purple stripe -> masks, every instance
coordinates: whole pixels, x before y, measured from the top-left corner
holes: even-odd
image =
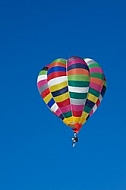
[[[102,86],[95,83],[90,83],[90,86],[88,86],[94,89],[99,92],[101,92],[102,88]]]
[[[100,68],[91,68],[90,71],[90,73],[103,73],[102,69]]]
[[[79,63],[84,64],[87,66],[86,62],[84,60],[77,58],[79,59],[73,59],[69,61],[69,58],[68,60],[67,67],[71,66],[70,65]]]
[[[84,105],[71,105],[72,109],[72,111],[83,111]]]

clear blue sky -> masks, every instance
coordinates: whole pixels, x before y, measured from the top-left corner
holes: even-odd
[[[126,50],[126,0],[60,0],[0,0],[0,85],[0,170],[0,190],[126,190],[126,184],[126,113],[125,109],[126,103],[126,89],[125,78],[126,62],[125,58]],[[85,125],[79,133],[79,142],[74,149],[71,145],[72,130],[67,127],[47,109],[38,92],[36,84],[37,75],[41,68],[52,61],[56,58],[62,57],[66,59],[74,55],[93,58],[99,62],[105,73],[108,85],[107,92],[102,103],[96,112]]]

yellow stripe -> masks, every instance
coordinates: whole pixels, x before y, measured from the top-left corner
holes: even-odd
[[[67,86],[67,82],[66,81],[52,86],[50,86],[51,93],[52,92],[53,92],[61,89]]]
[[[92,102],[96,103],[98,99],[99,98],[89,93],[87,99],[92,101]]]
[[[81,118],[80,119],[80,123],[83,124],[86,122],[86,119],[89,114],[85,112],[83,112]]]
[[[86,114],[89,115],[85,112],[85,115],[82,117],[75,117],[73,116],[69,118],[64,118],[63,122],[68,125],[75,127],[74,124],[79,123],[83,124],[86,120],[86,118],[85,120]],[[84,118],[84,116],[85,116],[85,117]]]
[[[52,96],[50,92],[44,99],[44,100],[46,104],[50,101],[52,97]]]
[[[73,118],[71,117],[67,118],[64,118],[63,122],[67,125],[69,125],[73,122]],[[73,125],[73,127],[74,127],[74,126]]]
[[[85,118],[89,115],[85,112],[84,111],[82,115],[80,119],[80,117],[75,117],[73,116],[69,118],[64,118],[63,122],[68,126],[74,129],[75,128],[75,124],[78,123],[82,124],[83,125],[86,121],[86,119]]]
[[[55,102],[61,102],[69,98],[69,96],[68,92],[65,93],[59,96],[55,97],[54,98]]]
[[[73,116],[73,122],[78,123],[79,123],[80,119],[80,117],[77,117]]]

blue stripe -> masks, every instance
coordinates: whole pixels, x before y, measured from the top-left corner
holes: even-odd
[[[55,97],[63,94],[67,92],[68,92],[68,87],[65,87],[61,89],[54,92],[52,92],[52,96]]]
[[[54,72],[62,71],[66,72],[66,68],[58,66],[57,66],[50,68],[48,71],[48,75]]]
[[[78,63],[76,63],[71,65],[67,68],[67,72],[68,71],[72,69],[78,68],[82,68],[88,70],[89,70],[88,66],[84,64]]]
[[[103,97],[106,91],[106,86],[103,85],[103,87],[101,93],[102,97]]]
[[[92,107],[96,104],[95,103],[87,99],[86,104],[85,105],[91,108],[94,108]]]
[[[64,118],[65,117],[61,114],[59,117],[63,120]]]
[[[47,105],[51,108],[54,103],[55,103],[53,97],[48,103]]]

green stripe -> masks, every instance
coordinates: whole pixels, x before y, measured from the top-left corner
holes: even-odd
[[[89,86],[89,82],[81,81],[68,81],[68,85],[70,86],[77,87],[88,87]]]
[[[104,82],[104,86],[107,86],[107,82],[105,80]]]
[[[45,70],[43,70],[39,72],[39,75],[43,75],[47,74],[47,71]]]
[[[66,60],[64,59],[57,59],[52,62],[52,63],[56,62],[60,62],[61,63],[66,64]]]
[[[66,118],[68,118],[72,116],[72,114],[70,110],[69,112],[63,113],[63,116]]]
[[[89,64],[89,68],[97,68],[95,67],[100,68],[99,64],[98,63],[94,63],[90,65]]]
[[[89,88],[89,92],[87,93],[90,93],[95,96],[98,97],[99,97],[100,94],[101,93],[91,88]]]
[[[80,75],[70,75],[69,77],[68,75],[68,80],[81,81],[87,81],[88,82],[90,78],[88,77],[90,76]]]
[[[87,106],[86,107],[85,105],[84,110],[86,113],[90,113],[90,112],[92,108],[91,108]]]
[[[70,98],[79,99],[86,99],[87,95],[87,93],[81,93],[69,92],[70,94]]]
[[[104,79],[104,75],[101,73],[90,73],[90,77],[93,77],[98,78],[103,80]]]

